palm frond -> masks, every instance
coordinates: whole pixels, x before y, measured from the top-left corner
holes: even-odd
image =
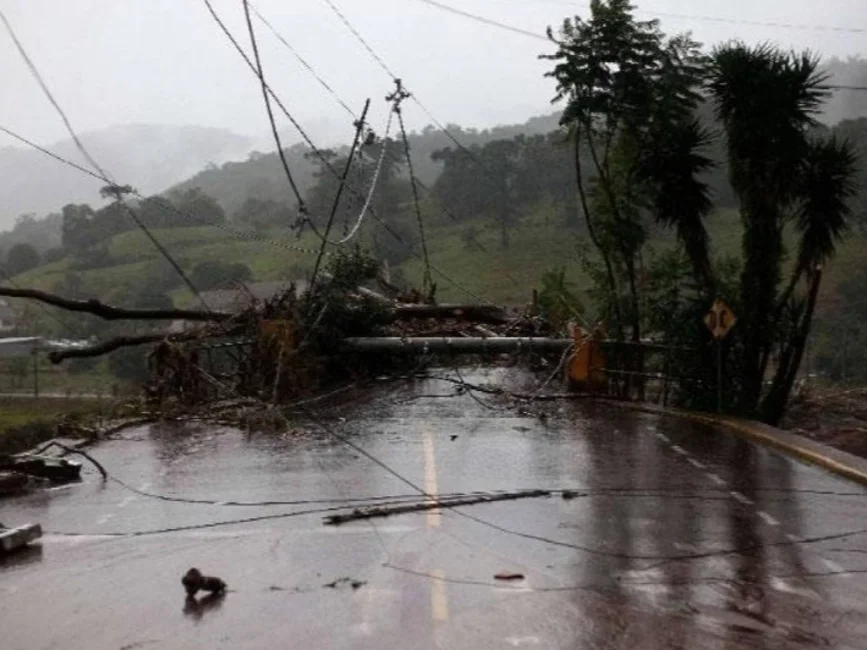
[[[847,141],[841,141],[834,136],[811,140],[804,160],[800,188],[803,197],[796,215],[796,222],[801,234],[798,261],[798,271],[804,271],[824,263],[833,255],[836,244],[845,233],[851,212],[850,199],[858,192],[855,177],[857,157],[853,149]]]
[[[784,52],[767,43],[752,47],[739,42],[733,42],[717,48],[713,53],[709,87],[713,98],[717,115],[725,127],[728,143],[732,185],[741,196],[752,191],[760,191],[774,202],[780,203],[789,200],[793,188],[791,180],[795,175],[800,161],[806,153],[805,132],[816,125],[816,116],[829,92],[821,86],[826,79],[819,71],[819,59],[809,52],[798,55]]]
[[[708,287],[712,284],[712,275],[709,250],[709,237],[703,221],[713,206],[708,185],[700,177],[714,166],[714,162],[703,153],[713,140],[712,132],[700,124],[698,119],[671,126],[658,134],[651,151],[642,160],[640,173],[651,188],[651,207],[658,222],[675,228],[678,238],[693,265],[695,271]]]

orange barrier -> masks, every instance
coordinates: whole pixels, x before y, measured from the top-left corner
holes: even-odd
[[[588,332],[577,326],[572,327],[572,337],[574,341],[574,350],[568,365],[568,382],[571,389],[582,391],[605,392],[607,388],[607,379],[605,370],[607,359],[601,344],[605,337],[604,328],[596,327],[593,332]]]

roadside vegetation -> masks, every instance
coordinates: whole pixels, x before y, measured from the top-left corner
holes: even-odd
[[[589,322],[604,321],[611,337],[636,342],[650,336],[695,351],[673,360],[692,385],[678,397],[687,407],[712,408],[715,403],[715,351],[701,318],[713,298],[722,297],[738,315],[739,325],[723,346],[726,410],[778,422],[806,356],[815,370],[833,378],[857,379],[864,370],[863,302],[856,295],[867,261],[864,244],[867,176],[867,120],[856,107],[848,115],[825,85],[835,72],[867,77],[865,61],[823,62],[813,56],[735,43],[707,46],[662,31],[657,21],[637,21],[627,0],[592,1],[589,19],[568,19],[549,34],[559,49],[549,60],[557,111],[524,124],[481,131],[449,127],[462,146],[432,127],[409,137],[438,300],[487,300],[510,305],[526,305],[535,286],[558,322],[567,318],[552,305],[565,300]],[[202,290],[230,287],[240,282],[301,280],[310,273],[320,241],[311,229],[324,227],[338,183],[321,159],[299,144],[285,151],[310,213],[301,220],[275,154],[252,153],[247,160],[211,167],[160,195],[141,197],[129,186],[104,193],[101,207],[70,203],[42,220],[29,215],[0,240],[4,270],[19,285],[47,290],[77,300],[95,299],[132,308],[187,306],[195,296],[127,216],[122,195]],[[330,166],[348,169],[351,190],[336,207],[334,237],[350,236],[383,264],[390,283],[404,289],[420,285],[427,272],[403,142],[393,134],[370,134],[353,162],[346,147],[321,152]],[[103,338],[154,331],[155,326],[111,323],[87,315],[55,314],[29,304],[19,310],[17,332],[68,338]],[[76,374],[86,386],[106,377],[134,382],[146,376],[143,353],[129,352],[106,364],[80,363]],[[375,217],[362,207],[379,167],[370,201]],[[822,114],[844,120],[831,126],[820,121]]]

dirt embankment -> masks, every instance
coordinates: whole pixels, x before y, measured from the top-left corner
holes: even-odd
[[[848,388],[838,387],[813,388],[794,398],[788,413],[783,423],[784,428],[809,438],[855,455],[867,458],[867,387]]]

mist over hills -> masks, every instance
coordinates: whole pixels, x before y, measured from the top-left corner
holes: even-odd
[[[101,130],[82,134],[80,138],[100,165],[111,172],[119,182],[131,184],[144,194],[157,193],[211,164],[219,164],[245,155],[250,149],[252,139],[228,130],[195,126],[180,126],[145,124],[111,126]],[[19,215],[27,213],[45,214],[58,211],[66,203],[81,203],[100,204],[99,190],[103,183],[22,144],[18,146],[0,148],[0,229],[9,229]],[[87,167],[86,163],[70,139],[45,147],[58,155]]]

